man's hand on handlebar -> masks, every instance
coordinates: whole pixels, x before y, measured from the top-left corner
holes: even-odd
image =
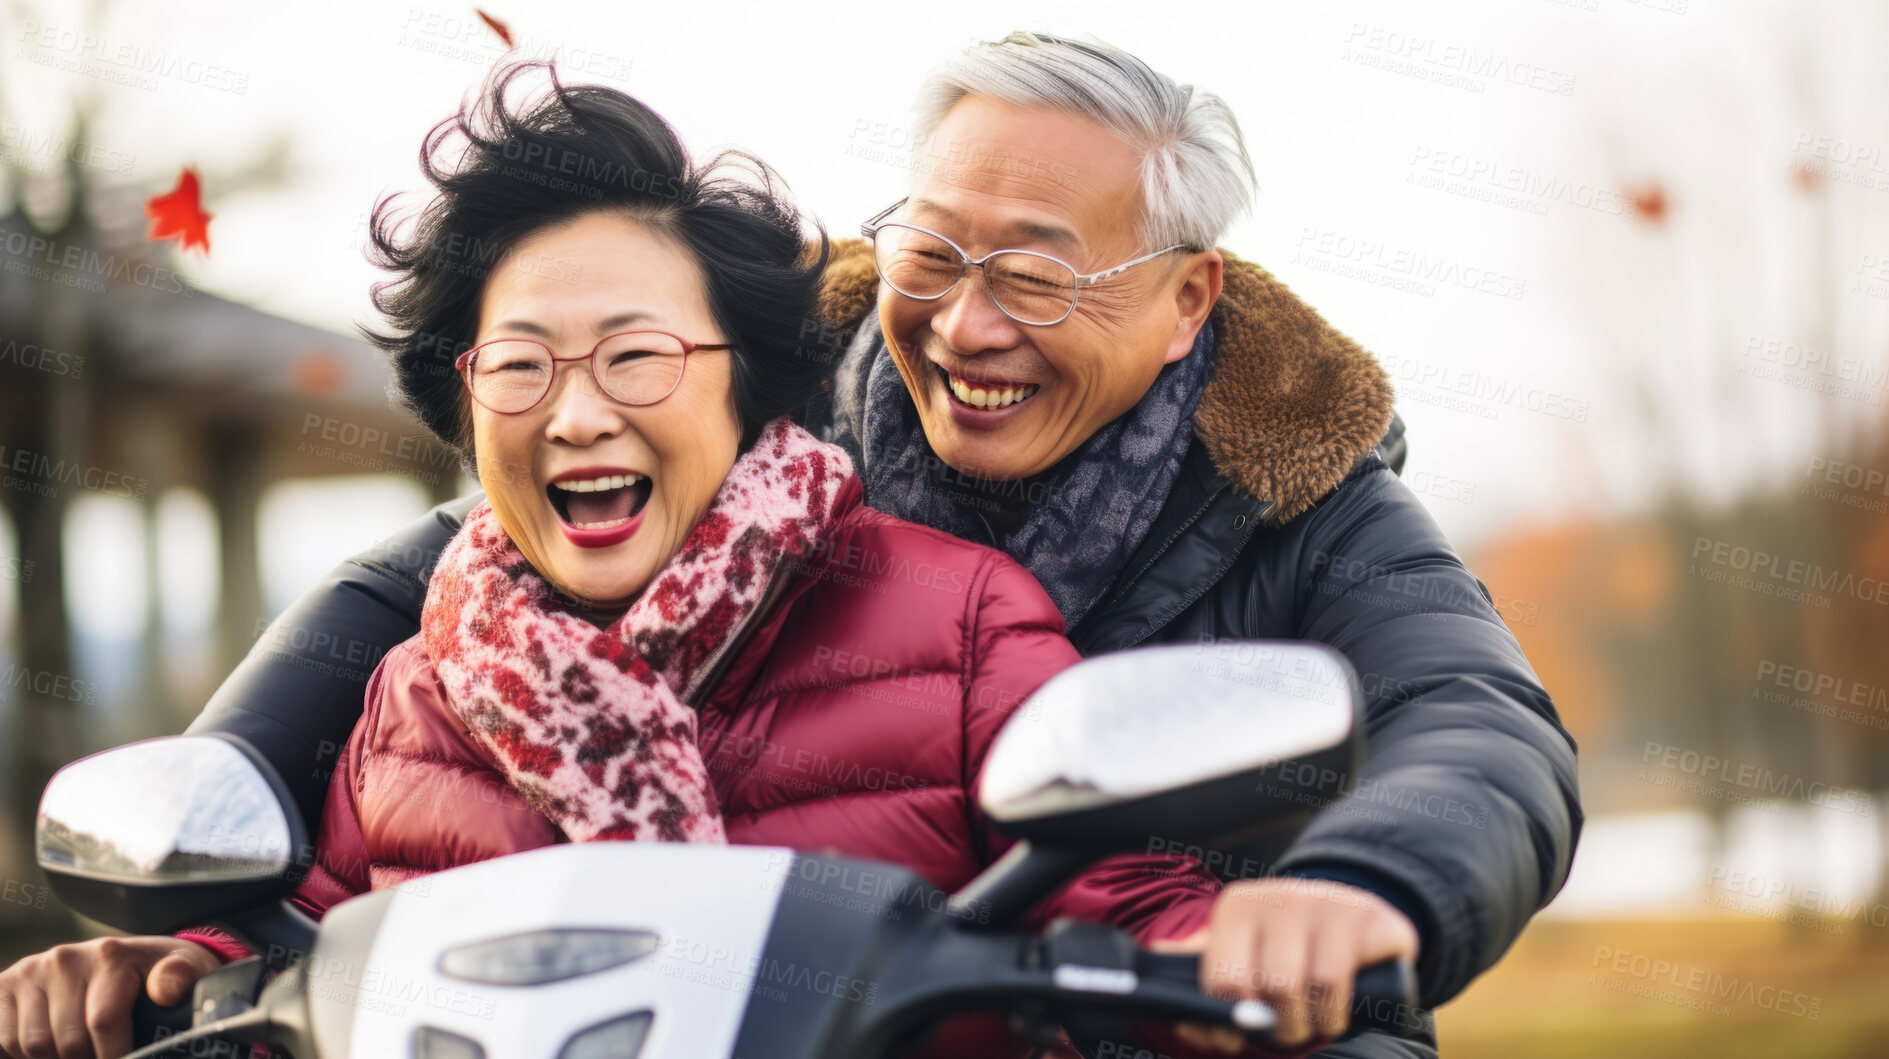
[[[1231,882],[1215,901],[1209,926],[1188,937],[1151,943],[1151,951],[1200,953],[1201,987],[1214,996],[1261,1000],[1275,1011],[1279,1022],[1274,1035],[1279,1046],[1306,1052],[1343,1034],[1348,1023],[1353,979],[1361,968],[1395,957],[1416,960],[1419,934],[1411,921],[1376,893],[1324,879],[1268,878]],[[1236,1053],[1242,1046],[1237,1033],[1221,1034],[1187,1033],[1190,1043]]]
[[[217,955],[197,943],[167,936],[109,937],[57,947],[23,959],[0,974],[0,1055],[13,1059],[108,1059],[132,1050],[132,1009],[142,988],[157,1004],[167,1006],[185,1001],[197,980],[220,965]]]

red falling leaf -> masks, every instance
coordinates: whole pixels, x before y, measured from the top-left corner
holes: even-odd
[[[1626,196],[1631,207],[1639,218],[1655,225],[1663,223],[1668,207],[1668,202],[1663,188],[1656,183],[1650,183],[1634,188],[1626,190]]]
[[[482,10],[475,7],[475,14],[497,35],[508,50],[516,46],[507,25],[496,19]]]
[[[145,211],[152,221],[148,237],[154,239],[179,238],[185,249],[198,247],[207,255],[209,248],[207,225],[212,217],[201,209],[198,177],[192,169],[184,167],[177,188],[167,194],[152,197],[145,203]]]
[[[1793,180],[1797,188],[1801,191],[1810,194],[1814,194],[1822,189],[1822,174],[1804,163],[1793,167]]]
[[[307,350],[297,355],[292,364],[291,374],[292,386],[297,393],[316,396],[329,394],[339,389],[346,380],[347,371],[345,362],[331,350]]]

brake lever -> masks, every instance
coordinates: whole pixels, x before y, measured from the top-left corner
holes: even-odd
[[[197,1039],[193,1032],[212,1023],[228,1026],[230,1020],[253,1012],[266,978],[266,967],[261,957],[252,956],[223,965],[197,979],[191,1001],[168,1006],[156,1004],[141,988],[135,1000],[131,1015],[135,1039],[143,1044],[133,1055],[167,1055]]]

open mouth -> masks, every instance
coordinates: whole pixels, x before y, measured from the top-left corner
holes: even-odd
[[[630,473],[580,478],[568,478],[550,483],[546,488],[547,497],[560,519],[579,530],[606,530],[626,524],[643,510],[652,495],[653,485],[649,476]]]
[[[1020,403],[1035,395],[1041,388],[1040,384],[1006,382],[998,380],[968,380],[954,374],[941,367],[933,366],[944,381],[948,390],[957,401],[973,408],[989,410],[1006,408]]]

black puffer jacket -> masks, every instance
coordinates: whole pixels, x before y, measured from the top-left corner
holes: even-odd
[[[1446,1001],[1497,960],[1565,880],[1581,824],[1573,742],[1484,586],[1462,564],[1416,497],[1397,476],[1405,450],[1387,382],[1374,361],[1262,270],[1229,256],[1226,289],[1215,311],[1215,370],[1195,417],[1196,441],[1160,516],[1120,580],[1070,635],[1085,656],[1162,642],[1308,638],[1333,645],[1352,661],[1366,695],[1370,748],[1353,794],[1321,814],[1283,856],[1256,859],[1236,850],[1212,851],[1211,863],[1229,877],[1279,873],[1334,879],[1376,891],[1411,916],[1423,937],[1419,969],[1426,1006]],[[377,547],[346,562],[276,621],[191,728],[243,733],[276,763],[312,821],[319,809],[328,771],[361,711],[363,687],[378,657],[414,633],[432,564],[476,497],[443,504]],[[872,305],[871,263],[843,245],[830,265],[824,310],[841,345]],[[1366,1033],[1320,1054],[1351,1057],[1435,1056],[1434,1036],[1413,1042]]]

